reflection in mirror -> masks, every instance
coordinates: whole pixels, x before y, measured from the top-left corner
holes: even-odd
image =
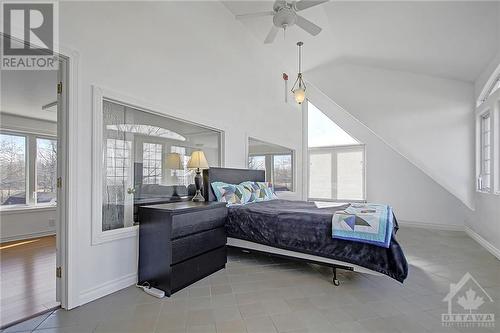
[[[271,182],[273,185],[275,191],[293,191],[293,171],[293,150],[288,148],[258,140],[253,138],[248,138],[248,167],[251,169],[266,170],[266,181]]]
[[[108,100],[103,100],[103,196],[102,231],[131,227],[137,220],[137,213],[139,205],[155,204],[186,200],[195,194],[194,179],[195,173],[186,167],[192,152],[202,150],[210,166],[221,166],[221,132],[201,126],[143,111]]]

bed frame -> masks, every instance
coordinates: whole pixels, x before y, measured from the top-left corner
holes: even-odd
[[[269,254],[280,257],[290,259],[331,267],[333,270],[333,277],[332,281],[335,286],[341,284],[337,278],[337,269],[340,269],[381,276],[382,274],[359,266],[332,259],[279,248],[239,239],[227,237],[227,246],[246,251]],[[203,195],[207,201],[216,201],[217,199],[212,189],[210,183],[218,181],[233,184],[238,184],[244,181],[265,181],[265,170],[259,170],[241,169],[212,167],[203,171]]]

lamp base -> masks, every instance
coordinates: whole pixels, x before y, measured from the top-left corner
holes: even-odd
[[[200,190],[197,190],[195,196],[193,196],[192,201],[195,202],[204,202],[205,200],[205,199],[202,195]]]
[[[194,178],[196,189],[196,193],[194,197],[192,199],[193,202],[204,202],[205,200],[201,193],[202,181],[201,172],[200,168],[197,168],[195,178]]]

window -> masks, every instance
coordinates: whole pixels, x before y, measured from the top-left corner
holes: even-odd
[[[0,171],[1,179],[0,196],[1,208],[15,207],[16,209],[24,207],[50,205],[55,205],[57,200],[57,140],[47,137],[40,137],[34,134],[9,132],[0,134]],[[33,152],[34,156],[30,156],[30,152]]]
[[[500,194],[500,92],[500,64],[494,73],[488,81],[481,93],[476,110],[476,186],[478,192]]]
[[[496,80],[494,84],[492,86],[490,90],[487,94],[487,98],[488,97],[494,94],[500,87],[500,75]]]
[[[273,183],[275,191],[291,191],[293,186],[292,165],[292,154],[286,155],[273,155]]]
[[[308,107],[308,148],[309,168],[308,199],[319,201],[362,201],[366,200],[365,187],[365,146],[350,135],[317,108],[309,102]]]
[[[266,170],[266,156],[249,156],[249,169],[262,170]]]
[[[163,147],[161,144],[149,143],[143,143],[143,184],[160,184],[162,179],[162,151]]]
[[[309,149],[309,199],[319,201],[361,201],[365,200],[364,157],[364,145],[355,145],[353,146],[323,147]]]
[[[494,168],[495,172],[494,179],[494,190],[496,194],[500,195],[500,96],[496,102],[496,111],[495,116],[496,122],[495,120],[496,125],[493,130],[494,131],[493,136],[493,149],[495,149],[494,160]]]
[[[337,146],[356,145],[360,143],[346,132],[331,119],[318,109],[312,103],[308,102],[308,147],[326,147]]]
[[[479,151],[480,159],[480,171],[478,181],[478,189],[481,191],[490,191],[491,185],[491,117],[489,112],[488,112],[480,116],[480,153]]]
[[[173,182],[177,185],[182,185],[187,186],[194,183],[194,174],[187,169],[187,165],[191,156],[186,155],[186,148],[177,146],[171,146],[171,153],[178,154],[179,158],[179,163],[175,163],[179,165],[179,166],[175,168],[171,167],[171,175],[173,178]]]
[[[131,142],[129,141],[118,139],[107,139],[106,156],[106,162],[105,166],[106,170],[106,176],[108,183],[116,185],[121,184],[127,179],[129,175],[130,164],[130,158]]]
[[[274,189],[276,191],[293,191],[293,152],[291,149],[257,140],[249,137],[249,143],[248,169],[266,170],[266,181],[273,183]]]
[[[26,205],[26,137],[20,135],[0,134],[0,167],[1,179],[0,200],[2,206],[13,205]]]
[[[37,138],[36,141],[37,150],[36,167],[36,204],[52,204],[56,203],[57,187],[57,140],[42,138]]]
[[[485,87],[482,92],[479,98],[476,102],[476,106],[478,107],[480,106],[490,98],[494,93],[500,89],[500,75],[496,74],[493,75],[497,75],[496,79],[492,80],[490,84],[491,79],[487,82],[491,85]],[[497,71],[498,73],[500,70],[500,65]]]

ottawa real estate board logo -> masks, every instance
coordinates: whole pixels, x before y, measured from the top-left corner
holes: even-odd
[[[58,11],[57,2],[26,2],[2,1],[0,15],[3,21],[1,25],[2,32],[1,37],[1,55],[0,70],[58,70],[58,51],[57,47],[58,35]]]
[[[488,294],[468,271],[457,284],[451,283],[449,292],[442,301],[448,303],[448,312],[441,315],[442,325],[448,327],[477,328],[484,327],[490,328],[495,327],[495,314],[487,310],[492,308],[493,299]]]

